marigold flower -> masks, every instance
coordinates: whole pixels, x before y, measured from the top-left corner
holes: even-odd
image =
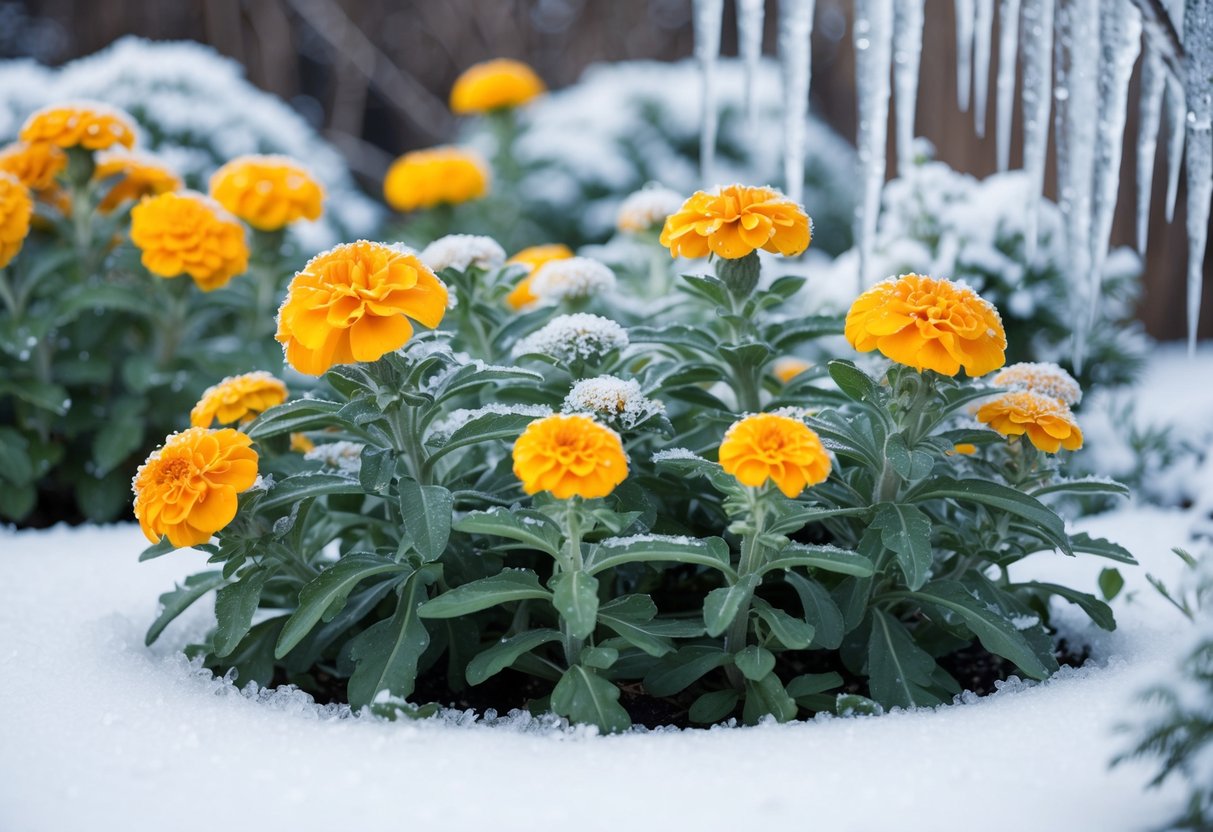
[[[992,379],[995,386],[1038,393],[1058,399],[1070,406],[1078,405],[1082,398],[1082,391],[1077,381],[1064,369],[1053,363],[1043,362],[1039,363],[1023,362],[1006,367]]]
[[[299,432],[290,433],[290,442],[289,449],[294,452],[305,454],[316,447],[314,441],[308,437],[305,433]]]
[[[812,367],[812,363],[796,357],[782,357],[775,361],[772,368],[772,372],[781,383],[786,384],[799,375]]]
[[[15,176],[0,171],[0,269],[13,260],[21,249],[29,231],[33,209],[32,200],[28,189]]]
[[[433,329],[443,319],[447,306],[448,290],[416,256],[377,242],[361,241],[340,245],[311,259],[292,280],[279,313],[276,339],[284,346],[287,363],[303,374],[320,375],[335,365],[373,361],[405,344],[414,332],[409,318]]]
[[[109,152],[99,157],[94,173],[94,180],[102,180],[112,177],[116,178],[97,207],[103,213],[110,213],[125,202],[137,200],[145,196],[153,196],[181,189],[184,183],[177,174],[161,162],[144,154]]]
[[[28,143],[19,141],[11,143],[0,150],[0,171],[10,173],[32,191],[42,191],[50,189],[56,185],[56,177],[67,167],[67,156],[62,149],[46,142]]]
[[[954,445],[952,450],[945,452],[949,455],[972,455],[976,453],[977,449],[976,445],[971,443],[958,443]]]
[[[129,148],[133,146],[135,139],[133,123],[128,115],[120,110],[98,102],[84,101],[53,105],[39,110],[30,115],[20,130],[19,137],[21,141],[31,144],[45,142],[61,148],[81,147],[88,150],[100,150],[109,148],[116,144]]]
[[[256,482],[258,457],[248,436],[233,429],[214,430],[195,427],[168,437],[163,447],[152,453],[138,471],[133,482],[135,515],[146,537],[154,543],[166,535],[174,546],[187,547],[207,542],[213,534],[227,526],[235,518],[238,502],[237,495]]]
[[[1083,435],[1070,409],[1060,400],[1049,396],[1027,391],[1020,391],[1003,395],[981,406],[977,413],[977,419],[1003,435],[1013,437],[1026,434],[1033,445],[1046,453],[1056,453],[1062,448],[1073,451],[1082,447]]]
[[[877,284],[865,292],[852,304],[845,321],[845,336],[856,350],[866,352],[876,349],[893,361],[919,370],[928,369],[950,376],[956,375],[962,366],[970,377],[980,376],[1002,367],[1005,361],[1006,336],[997,310],[965,285],[915,274],[906,274]]]
[[[516,442],[513,449],[514,471],[528,494],[546,490],[560,500],[578,496],[589,499],[607,496],[627,477],[628,463],[619,434],[586,416],[557,414],[532,421]]]
[[[663,225],[669,216],[677,212],[684,202],[681,194],[665,187],[654,186],[644,188],[631,194],[623,200],[617,213],[616,224],[617,229],[622,232],[639,233],[650,231]]]
[[[475,153],[454,147],[444,146],[406,153],[397,159],[389,169],[384,182],[385,199],[391,207],[402,212],[433,208],[439,205],[455,205],[483,197],[489,192],[489,173],[486,163]]]
[[[711,252],[724,259],[739,259],[758,249],[789,256],[800,255],[811,242],[811,221],[800,206],[772,188],[732,185],[722,187],[713,192],[697,191],[674,213],[667,218],[660,236],[660,243],[670,249],[672,257],[703,258]]]
[[[797,497],[807,487],[822,482],[829,476],[831,461],[817,434],[802,421],[787,416],[770,413],[761,413],[742,418],[728,429],[720,446],[718,456],[722,468],[747,487],[760,487],[770,480],[789,498]]]
[[[249,422],[264,410],[284,402],[287,397],[287,388],[283,382],[266,371],[257,371],[229,377],[207,389],[190,413],[191,425],[195,427],[210,427],[216,420],[223,425]]]
[[[131,209],[131,240],[142,252],[142,263],[151,273],[168,278],[188,273],[202,291],[211,291],[227,284],[231,278],[247,269],[249,253],[243,227],[223,209],[207,197],[191,190],[146,197]]]
[[[546,91],[546,86],[530,66],[518,61],[507,59],[495,59],[470,66],[456,79],[450,95],[450,105],[453,112],[460,115],[481,114],[496,110],[514,108],[525,104]]]
[[[283,155],[244,155],[227,162],[212,175],[209,186],[211,196],[233,214],[260,231],[276,231],[301,219],[316,220],[322,215],[323,188],[304,166]]]
[[[538,269],[547,262],[572,258],[575,253],[565,244],[547,244],[534,246],[521,250],[508,260],[506,264],[522,264],[528,266],[530,270],[505,298],[507,303],[513,310],[519,310],[540,300],[531,289],[534,277]]]

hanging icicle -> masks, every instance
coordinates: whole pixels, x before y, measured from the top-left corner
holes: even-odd
[[[1025,223],[1025,262],[1032,263],[1036,253],[1040,202],[1042,198],[1049,131],[1049,117],[1052,101],[1052,77],[1054,0],[1023,0],[1023,35],[1022,40],[1024,71],[1022,100],[1023,104],[1023,118],[1024,168],[1029,184]]]
[[[715,72],[720,50],[721,32],[723,12],[723,0],[694,0],[693,12],[694,50],[701,68],[701,125],[700,148],[700,172],[703,186],[715,185],[715,154],[718,118],[715,88]]]
[[[969,111],[972,73],[975,0],[954,0],[957,61],[957,78],[958,106],[963,111]]]
[[[804,142],[811,74],[811,39],[815,6],[815,0],[780,0],[779,8],[778,53],[781,72],[784,106],[783,119],[784,185],[787,196],[799,203],[803,195],[805,154]]]
[[[1165,217],[1168,223],[1173,221],[1178,192],[1180,173],[1186,135],[1186,121],[1187,107],[1184,90],[1185,80],[1168,74],[1166,86],[1165,105],[1167,122],[1169,131],[1168,148],[1168,173]],[[1182,35],[1184,28],[1185,0],[1168,0],[1167,8],[1176,31]]]
[[[924,20],[924,0],[894,0],[895,11],[893,33],[893,74],[895,98],[895,134],[898,163],[898,175],[903,177],[913,164],[913,146]]]
[[[853,32],[856,60],[858,118],[857,141],[862,189],[856,217],[856,238],[859,251],[859,287],[861,291],[868,282],[886,167],[886,150],[892,50],[893,11],[892,0],[856,0]]]
[[[1186,0],[1183,27],[1183,42],[1185,53],[1185,92],[1188,109],[1186,138],[1188,263],[1187,268],[1187,314],[1189,355],[1195,354],[1202,294],[1203,272],[1210,213],[1210,203],[1213,198],[1213,80],[1213,0]]]
[[[1138,254],[1145,255],[1148,236],[1151,200],[1158,139],[1167,71],[1162,57],[1148,39],[1143,43],[1143,53],[1139,100],[1138,132],[1136,142],[1136,243]]]
[[[999,53],[996,86],[997,99],[996,120],[996,154],[998,171],[1003,172],[1009,169],[1010,143],[1015,89],[1020,15],[1020,0],[1000,0],[999,15]]]
[[[746,116],[751,129],[755,126],[757,115],[757,99],[755,95],[755,85],[758,68],[762,54],[765,8],[765,0],[738,0],[736,5],[739,48],[739,54],[743,62],[745,75],[745,88]]]
[[[974,27],[973,68],[974,118],[977,135],[983,138],[985,134],[993,19],[993,0],[977,0]]]

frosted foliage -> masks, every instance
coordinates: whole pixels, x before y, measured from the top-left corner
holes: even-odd
[[[893,51],[893,71],[896,117],[895,132],[899,173],[912,166],[916,110],[923,35],[925,0],[894,0],[895,8]]]
[[[1211,201],[1213,197],[1213,0],[1186,0],[1183,29],[1184,45],[1187,56],[1186,98],[1188,110],[1186,122],[1187,215],[1188,252],[1187,279],[1188,342],[1190,354],[1195,352]]]
[[[695,38],[695,55],[700,65],[701,76],[700,99],[701,116],[700,153],[701,182],[705,185],[716,184],[714,160],[716,149],[718,114],[715,86],[716,68],[719,59],[723,8],[723,0],[693,0],[693,19]]]
[[[538,268],[532,280],[530,288],[532,293],[542,300],[555,301],[581,299],[612,291],[617,283],[612,270],[601,262],[585,257],[574,257],[565,259],[549,261]]]
[[[365,445],[348,441],[339,441],[323,444],[319,444],[305,453],[304,458],[310,461],[319,461],[326,467],[335,469],[339,472],[357,476],[361,467],[361,454]]]
[[[1023,143],[1024,169],[1029,181],[1028,199],[1024,207],[1026,218],[1025,242],[1028,260],[1033,257],[1038,237],[1037,223],[1043,191],[1049,132],[1049,117],[1052,100],[1052,77],[1054,0],[1023,0],[1022,28],[1023,60],[1023,84],[1022,103],[1024,127]]]
[[[1057,399],[1071,406],[1079,404],[1082,398],[1082,391],[1076,380],[1065,370],[1054,363],[1044,362],[1035,363],[1021,362],[1006,367],[997,373],[992,380],[993,386],[1037,393]]]
[[[455,410],[444,419],[437,423],[432,430],[431,438],[446,438],[465,425],[474,420],[488,415],[523,415],[538,418],[551,415],[551,409],[545,406],[537,405],[518,404],[508,405],[495,403],[477,408]]]
[[[341,155],[281,99],[257,89],[245,79],[241,65],[202,45],[189,42],[154,42],[126,36],[98,53],[70,62],[57,70],[42,69],[25,62],[0,63],[0,139],[12,139],[27,113],[54,101],[85,98],[101,101],[131,113],[140,126],[140,144],[186,178],[190,185],[203,189],[212,172],[225,162],[243,154],[278,153],[304,162],[326,189],[325,214],[321,221],[292,225],[302,244],[316,249],[340,239],[370,233],[378,221],[381,210],[358,190]]]
[[[602,417],[607,421],[625,430],[629,430],[651,418],[665,412],[664,404],[644,396],[637,380],[626,380],[607,375],[581,380],[575,383],[563,402],[562,410],[567,413],[591,413]]]
[[[1001,173],[1009,168],[1011,129],[1014,103],[1021,0],[999,0],[999,52],[996,83],[996,152],[997,168]]]
[[[856,216],[856,237],[860,261],[858,286],[862,289],[875,275],[869,268],[879,212],[881,190],[884,183],[892,49],[893,21],[892,0],[856,0],[853,36],[856,54],[857,103],[859,115],[857,136],[862,194]]]
[[[499,267],[505,263],[506,255],[500,244],[490,237],[464,234],[451,234],[433,241],[420,252],[420,259],[432,271],[439,272],[447,268],[464,271],[473,266],[483,270],[487,270]]]
[[[546,355],[566,364],[582,361],[590,362],[599,360],[613,350],[625,348],[629,342],[626,330],[616,322],[586,312],[556,317],[543,327],[518,341],[513,348],[514,355],[535,354]]]
[[[783,96],[785,101],[782,125],[784,153],[784,180],[789,198],[800,203],[803,188],[805,125],[811,79],[812,35],[815,0],[780,0],[779,12],[778,48]]]

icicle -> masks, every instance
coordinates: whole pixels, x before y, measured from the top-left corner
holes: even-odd
[[[1087,305],[1088,324],[1093,326],[1098,317],[1102,291],[1102,274],[1107,254],[1113,217],[1118,197],[1126,118],[1129,81],[1141,48],[1142,28],[1140,13],[1130,0],[1100,0],[1099,23],[1100,52],[1098,74],[1098,108],[1093,174],[1090,269],[1087,278],[1091,301]]]
[[[973,63],[974,116],[977,135],[983,138],[985,133],[990,61],[993,18],[993,0],[977,0],[975,16]]]
[[[924,20],[924,0],[895,0],[893,71],[896,106],[895,134],[898,160],[898,175],[904,177],[913,164],[913,146]]]
[[[1074,322],[1073,361],[1076,371],[1081,372],[1089,326],[1088,304],[1095,300],[1089,296],[1091,237],[1091,202],[1093,159],[1097,117],[1097,75],[1099,52],[1099,0],[1062,0],[1056,11],[1055,40],[1055,110],[1054,117],[1060,213],[1064,218],[1069,273],[1076,287],[1072,295],[1072,318]]]
[[[783,118],[784,184],[787,195],[798,203],[803,195],[805,150],[804,141],[811,71],[811,41],[815,0],[779,0],[779,19],[778,52],[780,62],[784,105]]]
[[[1173,221],[1178,189],[1186,131],[1186,117],[1187,109],[1184,92],[1184,80],[1168,75],[1166,86],[1166,117],[1169,130],[1168,151],[1168,179],[1165,216],[1168,223]],[[1166,4],[1176,31],[1182,36],[1184,29],[1184,0],[1169,0]]]
[[[954,0],[957,59],[957,76],[958,106],[963,112],[969,109],[972,72],[975,0]]]
[[[1147,38],[1143,46],[1138,133],[1136,143],[1136,244],[1138,253],[1144,255],[1147,246],[1149,219],[1158,136],[1167,71],[1163,59]]]
[[[886,166],[886,150],[892,50],[893,9],[891,0],[856,0],[853,36],[856,55],[856,71],[858,118],[857,142],[862,192],[856,215],[856,239],[860,254],[859,275],[860,291],[866,285],[871,262]]]
[[[1202,293],[1203,273],[1210,213],[1210,203],[1213,198],[1213,0],[1186,0],[1184,13],[1183,42],[1185,53],[1185,93],[1188,109],[1186,122],[1187,216],[1188,253],[1187,276],[1187,310],[1189,355],[1195,355]]]
[[[700,166],[701,178],[705,187],[714,184],[715,173],[714,168],[718,117],[715,88],[715,76],[716,64],[719,57],[723,11],[723,0],[694,0],[693,13],[694,51],[701,67],[701,113]]]
[[[1029,184],[1025,223],[1025,255],[1027,264],[1033,262],[1037,245],[1039,208],[1042,197],[1049,132],[1049,116],[1052,100],[1052,75],[1054,0],[1023,0],[1023,34],[1022,41],[1024,70],[1022,98],[1023,102],[1024,167]]]
[[[746,116],[751,128],[755,125],[757,114],[757,101],[754,91],[757,72],[762,53],[765,5],[764,0],[737,0],[737,20],[739,47],[739,53],[744,65],[745,83]]]
[[[996,145],[997,169],[1001,172],[1009,169],[1010,142],[1016,77],[1020,8],[1020,0],[1000,0],[999,19],[1000,30],[998,67],[996,85],[997,99],[996,122]]]

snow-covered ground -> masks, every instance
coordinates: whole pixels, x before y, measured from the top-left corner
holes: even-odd
[[[1142,569],[1123,568],[1127,590],[1113,603],[1121,627],[1110,635],[1091,628],[1064,606],[1060,611],[1072,638],[1093,645],[1093,662],[1039,685],[1009,684],[993,696],[935,710],[777,726],[635,733],[604,738],[524,717],[487,724],[459,715],[422,722],[384,722],[314,705],[300,692],[246,693],[193,669],[174,651],[207,626],[207,611],[198,608],[173,624],[153,651],[143,647],[143,633],[156,611],[156,596],[202,564],[202,556],[189,552],[138,564],[142,538],[134,525],[0,534],[0,830],[7,832],[285,828],[296,830],[380,828],[530,829],[561,821],[588,830],[803,828],[830,830],[1141,830],[1169,818],[1183,800],[1181,788],[1142,791],[1153,769],[1129,764],[1109,770],[1107,761],[1130,742],[1116,727],[1135,717],[1139,690],[1172,674],[1190,625],[1145,583],[1146,570],[1175,586],[1182,570],[1170,546],[1202,546],[1190,539],[1213,495],[1205,495],[1205,507],[1185,510],[1136,506],[1082,521],[1079,528],[1117,540],[1138,555]],[[1140,398],[1167,397],[1175,405],[1150,412],[1167,420],[1213,414],[1213,393],[1196,379],[1213,377],[1213,350],[1193,365],[1173,350],[1162,350],[1147,375]],[[1107,562],[1042,553],[1020,571],[1094,591],[1096,574]]]

